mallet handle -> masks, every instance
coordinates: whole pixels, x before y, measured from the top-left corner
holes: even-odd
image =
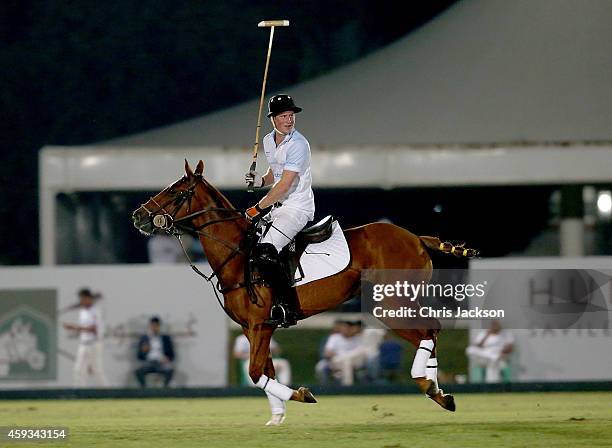
[[[260,130],[261,126],[261,117],[265,95],[267,77],[272,46],[275,26],[271,26],[270,30],[270,34],[263,80],[260,99],[259,105],[257,125],[256,130],[255,141],[253,147],[253,160],[249,171],[254,171],[256,168],[256,164],[258,151]],[[253,182],[248,183],[247,192],[254,192]],[[261,24],[266,22],[260,22],[259,27]]]

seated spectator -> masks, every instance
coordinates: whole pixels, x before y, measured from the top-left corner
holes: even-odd
[[[368,329],[364,330],[361,321],[355,322],[337,322],[338,332],[330,335],[324,349],[323,359],[316,365],[316,372],[321,383],[325,384],[332,377],[339,379],[341,385],[351,386],[355,381],[355,372],[364,368],[368,369],[370,379],[376,376],[376,366],[378,358],[378,348],[384,334],[384,330],[374,329]]]
[[[401,369],[402,358],[403,352],[403,348],[401,344],[395,340],[391,338],[390,334],[386,333],[384,339],[379,348],[379,373],[378,378],[384,382],[393,382],[396,380],[397,376]]]
[[[514,348],[514,336],[509,330],[503,330],[499,321],[493,319],[488,330],[482,330],[476,337],[473,344],[466,348],[466,354],[472,363],[478,366],[485,368],[485,382],[490,383],[501,382],[501,370],[506,367],[507,358]]]
[[[144,361],[143,365],[134,372],[141,387],[145,387],[146,383],[146,376],[153,373],[162,375],[164,379],[164,386],[167,387],[171,380],[174,372],[173,363],[175,356],[172,340],[169,335],[160,333],[161,320],[157,317],[152,317],[150,321],[150,329],[149,333],[141,337],[138,346],[138,351],[137,356],[139,360]]]
[[[384,336],[385,330],[372,328],[364,329],[361,321],[358,321],[349,323],[349,339],[346,351],[335,356],[331,359],[331,364],[332,370],[337,371],[336,375],[339,376],[341,385],[346,386],[350,386],[354,384],[355,380],[355,373],[360,370],[366,369],[366,376],[362,379],[371,381],[377,374],[377,367],[379,351],[379,346]]]
[[[243,334],[234,339],[233,356],[240,361],[241,377],[241,385],[255,386],[249,375],[250,344],[246,336]],[[290,385],[292,381],[291,374],[291,367],[288,360],[280,357],[281,349],[278,343],[272,338],[270,341],[270,351],[277,381],[285,385]]]
[[[331,332],[324,343],[319,357],[321,358],[315,367],[315,373],[320,384],[328,384],[333,381],[333,374],[331,364],[331,360],[337,355],[346,351],[349,344],[350,328],[349,322],[340,319],[335,321]]]

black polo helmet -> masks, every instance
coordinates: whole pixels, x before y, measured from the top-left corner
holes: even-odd
[[[302,108],[296,106],[292,97],[286,94],[278,94],[270,98],[268,105],[268,112],[267,117],[275,116],[283,112],[290,111],[297,113],[301,112]]]

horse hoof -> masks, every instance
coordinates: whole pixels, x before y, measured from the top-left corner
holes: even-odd
[[[444,394],[440,391],[438,394],[429,397],[443,408],[449,411],[454,412],[456,411],[456,406],[453,395],[448,394]]]
[[[452,412],[456,412],[456,406],[453,395],[448,394],[447,395],[443,395],[443,396],[445,403],[444,409],[446,409]]]
[[[283,414],[273,414],[270,420],[264,425],[267,426],[277,426],[281,425],[284,421],[285,419],[285,415]]]
[[[414,380],[417,385],[422,392],[428,396],[432,397],[438,393],[437,388],[435,382],[429,379],[421,378],[415,378]]]
[[[303,402],[306,403],[317,403],[317,401],[314,396],[307,387],[298,387],[300,388],[296,391],[298,396],[297,401]]]

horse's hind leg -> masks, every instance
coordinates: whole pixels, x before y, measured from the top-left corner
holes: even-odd
[[[398,335],[412,343],[417,348],[411,371],[411,376],[421,391],[445,409],[455,411],[456,407],[453,396],[445,393],[438,387],[437,376],[437,352],[436,348],[437,330],[399,329],[395,331]]]
[[[435,361],[435,333],[431,330],[403,329],[397,329],[396,333],[413,344],[417,348],[411,370],[411,376],[422,392],[430,396],[434,395],[437,391],[437,379],[429,378],[427,374],[428,367],[434,364],[429,362],[432,357]]]

